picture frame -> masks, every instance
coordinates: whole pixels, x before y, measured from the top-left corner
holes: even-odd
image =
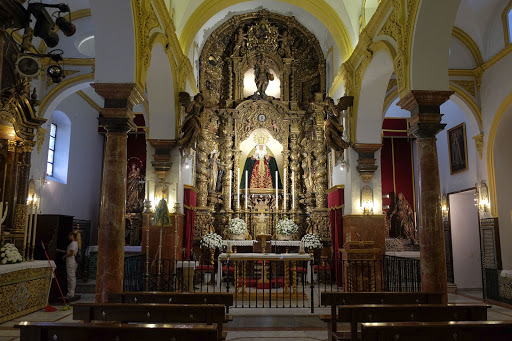
[[[466,127],[464,122],[447,131],[447,138],[449,159],[450,171],[451,175],[464,171],[468,169],[467,145],[466,132]]]

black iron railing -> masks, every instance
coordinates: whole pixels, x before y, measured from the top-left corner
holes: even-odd
[[[159,275],[156,264],[151,265],[147,276],[143,254],[125,258],[125,269],[124,290],[137,291],[225,292],[231,292],[234,296],[234,307],[241,308],[271,307],[276,308],[310,308],[313,313],[315,308],[320,306],[320,296],[322,292],[345,291],[421,291],[419,260],[417,259],[387,256],[373,260],[346,261],[329,259],[324,257],[315,259],[291,261],[277,260],[225,260],[211,259],[183,261],[162,260]]]

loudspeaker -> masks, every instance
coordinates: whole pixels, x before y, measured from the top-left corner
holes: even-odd
[[[16,63],[16,68],[20,75],[31,78],[32,77],[36,77],[38,73],[40,70],[40,65],[39,60],[31,56],[25,55],[20,57],[19,57]]]

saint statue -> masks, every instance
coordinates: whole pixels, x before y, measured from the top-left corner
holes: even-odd
[[[334,104],[333,98],[327,97],[326,100],[325,111],[327,118],[324,124],[324,135],[327,147],[335,150],[336,151],[341,151],[348,148],[349,144],[343,140],[343,125],[339,123],[340,113],[338,109]]]
[[[178,143],[186,150],[190,149],[194,149],[197,141],[198,136],[200,132],[201,126],[199,119],[200,115],[203,110],[204,106],[203,102],[204,98],[202,94],[199,93],[194,96],[194,100],[189,104],[187,105],[185,110],[187,115],[181,129],[182,135]]]
[[[213,150],[210,156],[209,162],[210,164],[210,172],[209,183],[208,188],[210,192],[215,192],[221,190],[221,183],[223,172],[223,168],[220,161],[218,159],[218,154],[216,150]]]
[[[278,189],[282,189],[282,185],[276,160],[273,156],[269,154],[267,146],[264,142],[265,138],[260,136],[258,138],[258,144],[255,148],[253,155],[247,157],[242,175],[241,177],[240,188],[245,188],[245,178],[246,170],[248,173],[248,182],[249,180],[248,188],[254,188],[275,189],[276,179],[276,170],[277,172]]]
[[[141,186],[140,185],[141,176],[140,172],[140,168],[138,168],[135,163],[131,165],[131,169],[128,175],[127,184],[128,182],[127,191],[127,201],[126,205],[127,211],[131,212],[136,211],[142,208],[142,201],[139,197],[143,198],[143,193],[140,195]]]
[[[274,77],[267,66],[265,61],[261,58],[259,63],[254,66],[254,73],[257,90],[253,96],[265,99],[267,96],[265,92],[268,86],[269,82],[274,80]]]
[[[387,218],[387,223],[390,229],[389,233],[391,238],[399,238],[408,239],[412,243],[416,243],[415,231],[414,214],[408,202],[405,198],[404,194],[400,192],[397,197],[398,199],[393,207],[388,211]]]

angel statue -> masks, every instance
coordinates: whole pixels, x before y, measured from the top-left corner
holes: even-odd
[[[263,99],[268,98],[265,92],[268,86],[269,82],[274,80],[274,75],[270,71],[265,61],[261,58],[259,63],[254,66],[254,71],[255,81],[257,89],[253,96]]]
[[[186,108],[185,111],[187,115],[181,129],[182,136],[178,142],[183,150],[195,149],[196,143],[200,132],[201,126],[199,119],[200,115],[204,109],[204,105],[203,103],[204,99],[203,95],[199,93],[195,95],[192,102],[187,92],[180,92],[179,97],[180,103]]]
[[[339,123],[340,112],[352,105],[351,101],[345,100],[347,96],[339,100],[339,105],[335,105],[333,99],[329,97],[326,98],[326,104],[324,108],[327,118],[324,124],[324,135],[327,147],[332,149],[336,152],[336,156],[339,157],[343,154],[343,150],[349,148],[349,143],[343,140],[343,125]]]

